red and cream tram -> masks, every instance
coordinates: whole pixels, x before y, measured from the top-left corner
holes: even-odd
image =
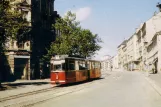
[[[91,60],[84,59],[71,57],[63,56],[56,56],[51,58],[51,83],[54,84],[66,84],[78,82],[85,81],[91,79],[100,78],[101,76],[101,70],[100,72],[101,67],[101,63],[99,61]]]

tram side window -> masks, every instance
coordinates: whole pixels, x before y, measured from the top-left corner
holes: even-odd
[[[95,62],[95,68],[99,68],[97,66],[97,62]]]
[[[86,67],[89,71],[90,67],[89,65],[90,65],[87,61],[85,64],[86,64]]]
[[[79,61],[79,70],[86,70],[87,68],[87,67],[85,63],[85,61]]]
[[[97,62],[95,62],[95,68],[100,68],[100,64]]]
[[[65,70],[66,68],[65,63],[62,64],[62,69]]]
[[[91,67],[93,70],[95,68],[95,64],[96,63],[92,62]]]
[[[74,61],[69,61],[69,70],[75,70],[75,65]]]

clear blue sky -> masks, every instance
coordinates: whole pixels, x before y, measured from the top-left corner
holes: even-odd
[[[90,29],[93,32],[98,34],[102,39],[104,43],[101,44],[102,48],[98,53],[98,55],[96,55],[96,59],[102,56],[107,54],[112,55],[112,56],[116,54],[117,50],[117,46],[126,38],[130,37],[134,32],[137,27],[143,22],[144,22],[150,18],[151,18],[155,11],[158,11],[158,8],[156,8],[156,4],[161,1],[161,0],[55,0],[55,5],[54,3],[55,8],[62,17],[68,10],[73,10],[71,11],[77,12],[78,18],[81,22],[82,27]]]

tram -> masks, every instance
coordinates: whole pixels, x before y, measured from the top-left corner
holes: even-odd
[[[66,84],[80,82],[92,79],[100,78],[101,76],[101,63],[99,61],[93,60],[89,60],[81,58],[77,58],[65,56],[54,56],[56,57],[52,57],[50,62],[51,72],[51,83],[54,84]]]

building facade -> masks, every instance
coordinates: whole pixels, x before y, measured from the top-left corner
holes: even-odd
[[[130,71],[136,70],[143,71],[152,71],[152,69],[155,69],[155,72],[157,72],[161,70],[159,62],[160,63],[159,59],[161,55],[160,52],[160,45],[161,41],[160,40],[161,22],[161,12],[157,13],[157,14],[155,13],[150,19],[143,23],[137,28],[135,32],[130,38],[126,40],[126,42],[121,43],[118,48],[118,59],[119,69],[122,69]]]
[[[12,79],[30,79],[30,59],[31,47],[31,43],[29,39],[28,39],[24,41],[18,42],[17,40],[9,38],[9,40],[6,44],[6,48],[5,57],[3,58],[7,59],[5,61],[4,71],[6,71],[3,73],[4,75],[2,80],[6,81]],[[24,20],[25,18],[28,22],[28,26],[31,27],[31,0],[10,0],[11,10],[13,12],[17,12],[22,13]]]
[[[51,42],[55,40],[56,36],[55,35],[56,31],[54,29],[54,32],[50,34],[46,33],[45,34],[44,38],[46,38],[48,37],[45,36],[52,36],[48,38],[50,40],[50,42],[49,42],[45,39],[44,40],[41,34],[43,33],[31,32],[33,33],[29,32],[29,34],[25,34],[25,39],[21,40],[20,42],[16,40],[9,39],[9,40],[6,44],[6,51],[4,59],[6,59],[5,66],[3,68],[5,72],[2,80],[4,80],[4,81],[11,77],[15,79],[32,79],[35,75],[39,75],[39,73],[35,74],[31,71],[31,54],[33,49],[32,49],[35,44],[36,43],[35,41],[33,45],[33,38],[31,38],[31,33],[32,35],[35,33],[37,40],[35,38],[34,40],[40,42],[38,43],[42,43],[39,45],[47,46]],[[27,20],[29,24],[28,25],[29,29],[30,28],[34,26],[38,24],[36,23],[41,23],[41,26],[38,26],[44,29],[39,31],[45,32],[46,31],[51,32],[51,24],[55,22],[56,17],[59,16],[55,10],[54,12],[54,0],[50,0],[44,1],[45,0],[40,0],[33,2],[30,1],[32,0],[10,0],[11,10],[11,11],[16,12],[14,11],[19,12],[23,14],[23,18]],[[21,34],[17,39],[21,38]],[[33,7],[30,6],[32,5]]]
[[[118,61],[118,55],[114,55],[116,56],[112,57],[112,62],[113,70],[119,70]]]
[[[102,72],[106,72],[110,70],[111,70],[112,63],[112,59],[110,58],[113,58],[109,55],[106,55],[102,57],[101,62],[101,70]]]
[[[124,41],[119,45],[117,49],[118,51],[118,67],[120,70],[124,70],[124,64],[126,61],[126,43],[127,41],[126,40]]]

